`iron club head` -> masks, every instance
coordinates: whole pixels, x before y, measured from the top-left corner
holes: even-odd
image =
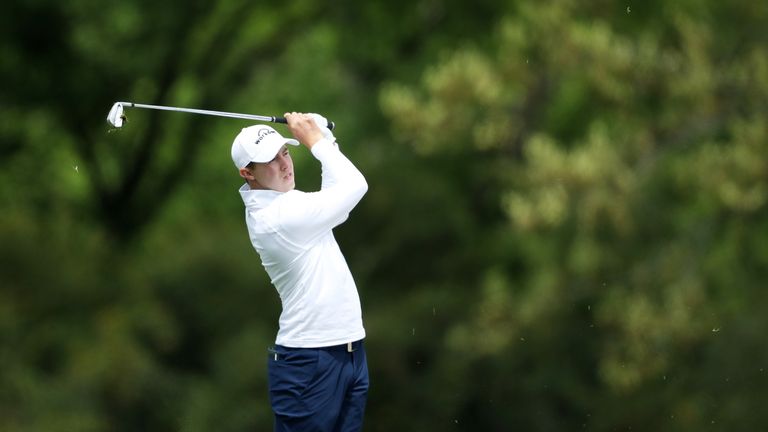
[[[107,120],[109,124],[116,128],[121,128],[125,120],[123,104],[117,101],[112,107],[107,117]]]

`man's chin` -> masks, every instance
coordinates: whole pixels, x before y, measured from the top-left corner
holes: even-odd
[[[291,181],[291,182],[285,184],[282,189],[282,192],[287,192],[295,189],[295,182]]]

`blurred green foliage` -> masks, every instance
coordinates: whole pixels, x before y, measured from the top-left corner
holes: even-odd
[[[696,0],[673,2],[482,1],[340,2],[329,5],[307,1],[123,2],[12,0],[0,18],[0,204],[0,431],[226,431],[271,430],[264,359],[276,331],[280,302],[247,239],[229,145],[244,121],[129,109],[126,127],[110,131],[103,118],[116,100],[271,114],[292,110],[320,112],[337,122],[339,142],[368,178],[370,191],[336,235],[355,274],[363,302],[372,385],[365,425],[369,431],[764,430],[768,423],[761,401],[768,397],[767,293],[768,263],[768,8],[767,2]],[[307,191],[319,186],[319,167],[305,151],[295,153],[298,187]]]

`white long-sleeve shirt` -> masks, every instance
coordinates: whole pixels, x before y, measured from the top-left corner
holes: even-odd
[[[251,242],[261,258],[262,263],[281,299],[282,307],[276,344],[290,347],[321,347],[341,344],[365,338],[359,297],[353,277],[331,230],[346,220],[350,212],[366,192],[368,187],[366,180],[356,167],[342,154],[335,142],[323,138],[312,147],[311,152],[322,164],[322,182],[320,191],[310,193],[294,190],[284,193],[271,190],[253,190],[246,184],[239,189],[246,208],[245,216]]]

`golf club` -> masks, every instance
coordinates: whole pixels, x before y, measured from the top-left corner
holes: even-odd
[[[116,128],[120,128],[126,119],[124,112],[125,107],[134,108],[140,108],[190,113],[223,117],[236,118],[287,124],[285,117],[267,116],[229,112],[206,110],[156,105],[143,104],[130,102],[116,102],[112,107],[107,117],[108,123]],[[329,120],[327,125],[328,129],[333,130],[335,126],[334,122]]]

